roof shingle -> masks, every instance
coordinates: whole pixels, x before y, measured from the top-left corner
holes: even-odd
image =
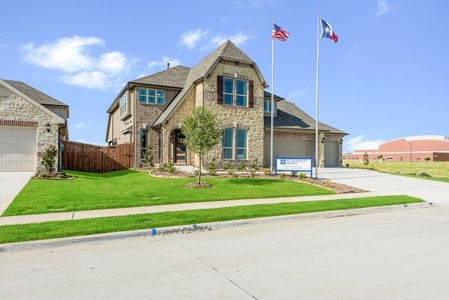
[[[183,66],[179,65],[174,67],[173,67],[166,70],[143,77],[132,81],[132,83],[138,83],[154,85],[161,86],[167,86],[172,87],[183,88],[190,70],[190,68]]]
[[[34,88],[21,81],[9,80],[4,80],[4,81],[24,94],[40,104],[45,105],[62,106],[67,107],[69,106],[60,101]]]

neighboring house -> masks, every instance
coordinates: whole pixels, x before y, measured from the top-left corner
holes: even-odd
[[[135,144],[136,154],[136,167],[141,163],[144,153],[151,149],[155,163],[171,163],[197,165],[197,157],[186,148],[181,128],[183,119],[191,113],[194,107],[203,106],[215,113],[222,131],[221,143],[206,155],[206,162],[215,158],[218,164],[248,162],[268,166],[270,159],[270,128],[271,94],[265,91],[267,84],[256,63],[231,42],[227,41],[191,68],[177,66],[127,83],[107,111],[109,115],[106,137],[106,142],[111,145],[131,142]],[[305,157],[314,157],[315,121],[292,103],[276,95],[275,115],[274,156]],[[325,166],[337,166],[341,165],[342,139],[347,133],[321,123],[320,128],[320,165]]]
[[[0,79],[0,171],[31,171],[42,170],[41,157],[44,150],[53,144],[58,150],[57,168],[60,169],[61,153],[61,141],[67,139],[68,135],[67,124],[67,119],[69,115],[69,107],[63,103],[28,85],[20,81],[6,80]]]
[[[350,160],[363,161],[366,152],[368,156],[369,160],[396,161],[414,162],[419,161],[449,161],[449,136],[413,136],[411,137],[400,138],[380,144],[377,149],[359,150],[344,155],[344,160]]]

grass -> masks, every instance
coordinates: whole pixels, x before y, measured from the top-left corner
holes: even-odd
[[[216,178],[209,178],[204,180],[214,185],[210,188],[202,189],[191,189],[184,186],[185,183],[195,181],[195,178],[159,178],[151,177],[145,172],[130,170],[123,170],[104,174],[69,171],[67,173],[76,177],[75,180],[56,181],[46,180],[31,180],[17,196],[4,213],[4,216],[74,211],[112,208],[129,207],[195,202],[259,198],[319,195],[334,194],[333,191],[309,184],[285,180],[262,179]]]
[[[114,217],[109,217],[67,221],[62,221],[17,225],[0,226],[0,243],[6,243],[66,237],[112,232],[156,228],[171,226],[253,218],[326,211],[360,208],[401,204],[408,204],[422,202],[422,199],[399,195],[397,196],[387,196],[369,197],[335,200],[317,201],[271,204],[251,205],[209,209],[192,210]]]
[[[346,163],[349,164],[349,167],[356,168],[372,169],[378,171],[391,174],[400,175],[437,181],[449,182],[449,162],[389,162],[371,161],[368,166],[364,166],[363,162],[353,161],[345,161],[344,164]],[[420,174],[425,173],[431,176],[420,176]]]

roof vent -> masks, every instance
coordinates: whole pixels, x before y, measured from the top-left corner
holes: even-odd
[[[167,62],[167,71],[170,67],[170,62]]]

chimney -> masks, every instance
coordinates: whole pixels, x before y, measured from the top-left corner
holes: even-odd
[[[167,62],[167,71],[170,67],[170,62]]]

